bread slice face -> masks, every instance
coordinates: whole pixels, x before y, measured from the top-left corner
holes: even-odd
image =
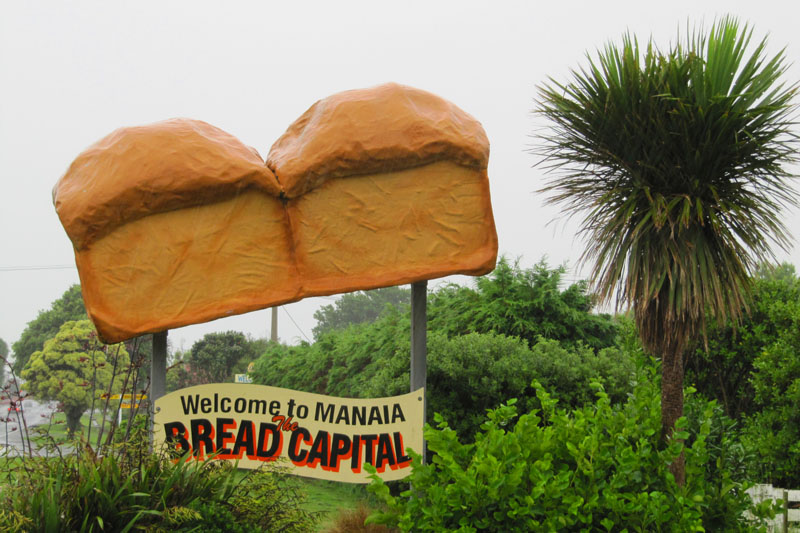
[[[86,306],[102,337],[110,343],[142,334],[211,320],[301,299],[301,289],[288,228],[287,214],[280,200],[257,190],[248,190],[234,197],[210,204],[159,213],[124,224],[76,254]]]
[[[497,243],[489,200],[488,182],[485,171],[461,166],[445,160],[418,167],[385,173],[360,175],[343,179],[333,179],[287,203],[299,273],[302,279],[304,296],[323,295],[402,284],[454,274],[480,275],[493,270],[496,261]]]
[[[59,216],[74,246],[86,308],[105,342],[118,342],[135,336],[291,302],[308,297],[415,282],[453,274],[485,275],[495,267],[497,239],[492,213],[487,172],[489,145],[480,123],[454,105],[430,93],[392,83],[369,89],[349,91],[319,101],[298,119],[272,147],[266,165],[256,151],[214,126],[190,119],[175,119],[146,126],[119,129],[80,154],[54,188],[53,199]]]

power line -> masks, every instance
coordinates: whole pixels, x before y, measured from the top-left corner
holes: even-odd
[[[311,340],[300,327],[297,323],[293,318],[286,308],[286,306],[281,306],[281,307],[286,313],[289,318],[296,327],[309,343],[313,342]]]
[[[74,269],[77,267],[74,265],[33,265],[31,266],[0,266],[0,272],[25,271],[50,270],[55,270]]]

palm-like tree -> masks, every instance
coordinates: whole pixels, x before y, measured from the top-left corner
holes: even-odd
[[[751,47],[752,30],[729,17],[715,23],[707,35],[696,30],[665,52],[650,43],[641,51],[635,38],[626,34],[620,47],[609,43],[587,67],[573,71],[569,83],[550,82],[541,87],[537,111],[550,120],[538,153],[551,177],[541,191],[548,194],[548,203],[560,204],[564,212],[584,215],[579,231],[589,242],[581,260],[593,265],[592,276],[600,299],[631,306],[644,348],[662,359],[662,437],[669,440],[676,422],[683,412],[683,367],[688,348],[703,336],[706,318],[737,320],[745,311],[750,275],[762,261],[772,260],[772,245],[787,248],[790,237],[780,217],[780,208],[798,202],[786,166],[795,161],[797,137],[791,132],[796,85],[786,86],[780,81],[786,69],[783,52],[765,59],[766,39]],[[681,458],[671,467],[678,483],[685,481]]]

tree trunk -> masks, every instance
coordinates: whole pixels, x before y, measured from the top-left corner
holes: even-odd
[[[662,379],[661,396],[662,418],[662,438],[665,442],[669,441],[672,437],[676,421],[683,415],[683,390],[684,370],[682,352],[664,353],[662,361]],[[683,486],[685,482],[685,463],[684,454],[682,453],[670,466],[670,470],[679,486]]]
[[[66,409],[65,411],[67,431],[70,436],[75,436],[80,429],[80,419],[83,413],[81,410],[75,409]]]

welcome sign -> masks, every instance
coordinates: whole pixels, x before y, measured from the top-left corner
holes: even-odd
[[[373,399],[339,398],[267,386],[247,384],[213,384],[185,388],[166,395],[155,402],[155,444],[163,443],[182,454],[191,452],[197,460],[205,460],[212,453],[215,460],[236,460],[240,468],[256,469],[265,462],[281,459],[294,475],[354,483],[369,483],[364,464],[373,464],[384,481],[400,479],[410,474],[410,458],[406,453],[407,447],[421,454],[423,445],[422,427],[424,403],[424,388],[402,396]]]

